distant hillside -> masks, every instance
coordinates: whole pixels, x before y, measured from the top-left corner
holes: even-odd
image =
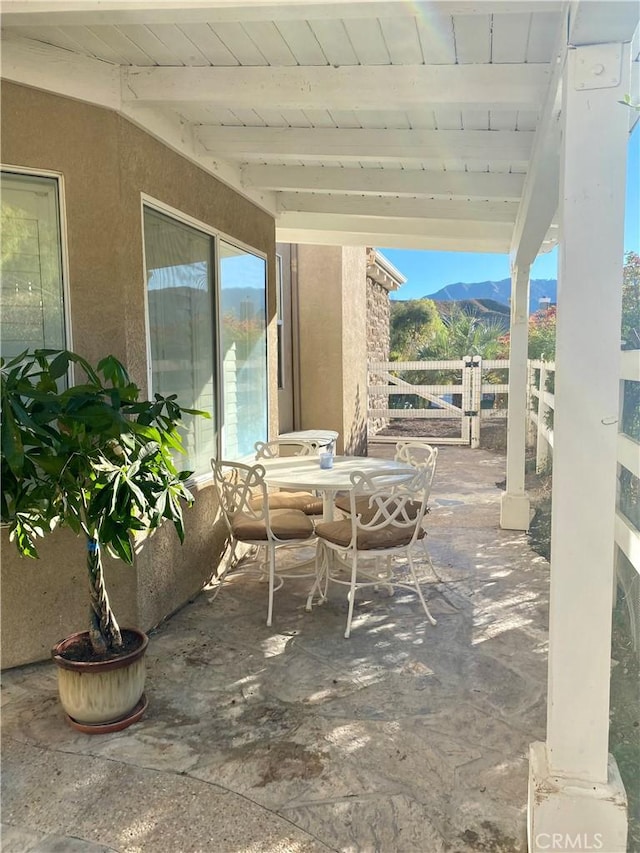
[[[511,279],[505,279],[500,281],[487,281],[475,283],[457,283],[448,285],[426,297],[437,301],[482,300],[492,300],[503,305],[509,305],[511,289]],[[544,297],[549,297],[552,303],[557,303],[557,281],[553,279],[535,279],[530,281],[530,295],[529,310],[531,314],[539,308],[539,300]]]
[[[435,303],[441,316],[444,316],[450,313],[454,306],[460,308],[464,313],[481,318],[485,321],[499,323],[505,330],[509,330],[510,318],[510,310],[509,306],[491,299],[464,299],[460,300],[437,300]]]

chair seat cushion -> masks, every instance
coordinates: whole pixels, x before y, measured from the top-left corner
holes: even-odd
[[[311,537],[314,532],[313,524],[307,516],[299,510],[283,509],[274,509],[269,512],[272,533],[279,539],[286,540],[306,539]],[[267,531],[265,521],[256,519],[249,514],[238,512],[233,517],[231,524],[234,537],[241,541],[267,541]]]
[[[311,493],[302,491],[290,492],[282,491],[278,492],[269,493],[268,498],[269,506],[271,510],[278,509],[292,509],[299,510],[308,515],[321,515],[323,512],[323,501]],[[262,497],[256,497],[250,501],[250,506],[254,509],[259,509],[262,502]]]
[[[375,511],[369,504],[369,499],[365,494],[356,498],[356,513],[362,517],[365,523],[372,518]],[[420,511],[422,505],[420,501],[408,501],[405,505],[407,518],[415,518]],[[334,503],[337,508],[350,515],[351,508],[350,499],[348,494],[336,498]],[[388,508],[391,509],[391,503]]]
[[[414,529],[390,524],[376,530],[358,530],[357,537],[357,550],[372,550],[399,547],[406,545],[411,541]],[[350,519],[324,523],[316,525],[316,534],[320,538],[342,547],[348,547],[351,541],[352,533],[352,523]],[[421,527],[418,532],[418,539],[423,538],[427,532]]]

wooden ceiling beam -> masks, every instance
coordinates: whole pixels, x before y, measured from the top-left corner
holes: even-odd
[[[283,228],[276,225],[276,238],[278,242],[326,245],[370,246],[375,245],[389,248],[440,251],[481,252],[503,254],[508,251],[509,239],[499,235],[479,236],[452,235],[408,234],[391,229],[384,232],[371,233],[365,230],[333,230],[329,227],[322,229],[297,228],[288,226]]]
[[[486,64],[482,65],[432,65],[248,67],[138,67],[122,69],[122,98],[124,103],[146,105],[187,105],[197,103],[226,109],[351,110],[410,109],[426,106],[445,106],[449,109],[498,110],[536,110],[542,106],[550,72],[546,64]]]
[[[385,170],[378,168],[351,168],[299,166],[246,165],[241,170],[242,183],[244,187],[297,192],[331,192],[357,195],[368,194],[415,197],[419,195],[443,198],[478,199],[502,199],[506,201],[519,201],[524,183],[524,174],[452,171],[398,170]]]
[[[386,245],[381,238],[388,234],[402,234],[408,237],[429,237],[433,239],[454,239],[452,238],[503,241],[508,247],[513,225],[508,223],[480,222],[467,219],[461,220],[449,220],[403,217],[381,217],[362,215],[285,211],[279,215],[275,226],[280,229],[293,228],[300,230],[329,230],[336,233],[342,231],[351,233],[359,232],[377,235],[370,245]]]
[[[383,217],[422,218],[440,220],[472,220],[478,222],[487,222],[514,223],[518,207],[518,203],[501,201],[472,201],[367,197],[304,193],[280,193],[276,196],[278,212],[294,211],[335,215],[350,215]]]
[[[361,129],[221,126],[201,125],[194,130],[196,138],[205,150],[211,154],[238,160],[274,157],[297,160],[305,159],[373,161],[417,159],[459,160],[464,162],[525,161],[529,159],[534,133],[530,131],[424,130],[379,130]]]

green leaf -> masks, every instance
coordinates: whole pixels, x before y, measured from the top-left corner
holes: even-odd
[[[109,543],[119,558],[130,565],[133,564],[133,549],[128,535],[122,534],[116,534]]]
[[[101,360],[97,366],[97,370],[102,373],[106,380],[110,381],[116,387],[121,388],[130,384],[129,376],[123,364],[113,356],[109,355]]]
[[[143,424],[136,421],[130,423],[132,432],[153,442],[160,443],[161,437],[159,430],[155,427]]]
[[[2,412],[3,416],[1,428],[1,440],[2,452],[8,466],[16,476],[19,476],[22,470],[24,462],[24,449],[22,439],[22,435],[16,423],[11,405],[4,404]]]
[[[69,365],[69,352],[64,351],[54,358],[49,367],[50,374],[53,379],[57,379],[63,376],[67,373]]]
[[[185,408],[181,408],[182,413],[186,413],[195,416],[199,416],[203,417],[207,419],[211,419],[212,415],[210,412],[202,410],[197,409]]]
[[[144,494],[140,488],[138,487],[130,476],[125,476],[125,481],[135,501],[140,509],[143,510],[147,509],[147,502]]]

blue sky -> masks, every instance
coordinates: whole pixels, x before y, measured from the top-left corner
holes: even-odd
[[[407,282],[397,291],[392,294],[392,298],[401,299],[421,298],[449,284],[460,282],[469,283],[509,278],[510,273],[509,256],[497,254],[403,250],[379,247],[381,251],[396,268],[407,278]],[[640,123],[638,122],[630,139],[629,147],[625,225],[625,251],[640,251]],[[549,253],[538,257],[532,267],[531,277],[539,279],[557,278],[557,248]]]

